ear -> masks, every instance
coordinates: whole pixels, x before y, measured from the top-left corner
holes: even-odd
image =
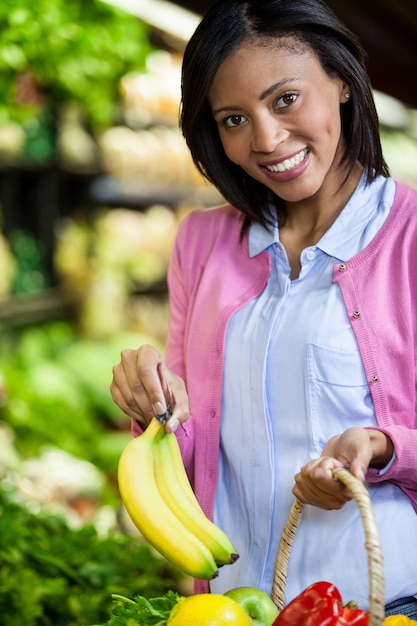
[[[349,86],[347,83],[342,83],[342,85],[340,95],[340,103],[343,104],[347,103],[350,99],[351,98],[351,94]]]

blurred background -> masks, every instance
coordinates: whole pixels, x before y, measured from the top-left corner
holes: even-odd
[[[0,5],[0,613],[2,626],[91,625],[106,621],[111,605],[111,593],[156,595],[172,588],[188,594],[191,584],[143,543],[121,507],[116,478],[118,456],[131,437],[129,420],[112,403],[109,392],[112,366],[119,360],[120,349],[151,341],[163,348],[167,329],[166,269],[178,226],[185,214],[222,201],[218,195],[196,172],[178,129],[181,53],[202,14],[213,2],[198,0],[175,2],[154,0],[5,0]],[[368,54],[368,68],[375,91],[385,156],[394,177],[417,187],[417,0],[328,0],[329,4],[359,36]]]

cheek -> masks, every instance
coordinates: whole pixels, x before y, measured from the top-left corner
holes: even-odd
[[[332,107],[326,107],[315,111],[312,120],[310,120],[311,126],[317,133],[317,135],[326,136],[337,141],[339,139],[341,132],[341,122],[339,105]]]
[[[225,152],[227,156],[233,163],[238,164],[242,163],[242,158],[246,154],[245,145],[241,138],[237,136],[237,134],[232,137],[226,133],[220,133],[220,138]]]
[[[328,137],[336,138],[340,135],[341,129],[340,105],[338,100],[331,94],[326,94],[326,96],[313,103],[310,100],[301,113],[297,121],[300,126],[312,137],[318,140]]]

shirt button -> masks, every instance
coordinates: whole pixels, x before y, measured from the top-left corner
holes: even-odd
[[[316,252],[314,250],[310,250],[306,252],[306,258],[309,260],[313,260],[316,256]]]

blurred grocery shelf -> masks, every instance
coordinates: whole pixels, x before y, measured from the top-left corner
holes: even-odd
[[[23,294],[7,298],[0,300],[0,329],[4,324],[8,327],[17,327],[35,324],[46,321],[50,319],[67,319],[71,317],[71,310],[60,289],[44,289],[41,293],[31,294]]]

